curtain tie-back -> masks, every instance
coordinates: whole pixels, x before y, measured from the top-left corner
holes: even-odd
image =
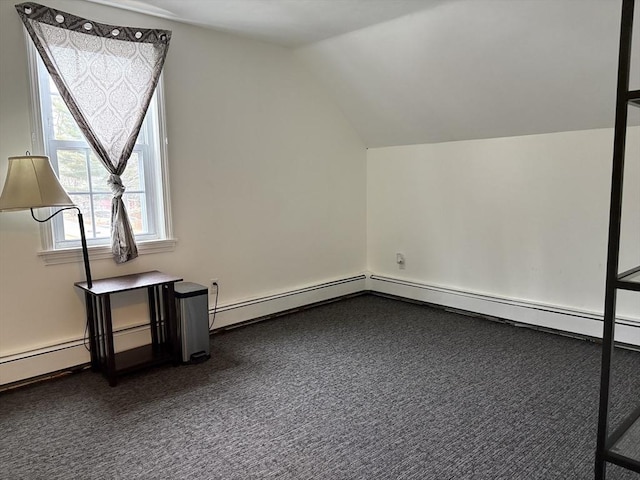
[[[114,198],[121,198],[125,190],[125,188],[123,184],[120,176],[115,174],[111,174],[107,182],[110,188]]]

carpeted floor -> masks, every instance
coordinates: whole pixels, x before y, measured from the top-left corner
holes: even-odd
[[[337,302],[213,336],[211,360],[200,365],[160,368],[122,378],[118,386],[110,389],[103,376],[87,371],[3,393],[0,397],[0,479],[30,479],[262,479],[579,480],[592,479],[597,417],[600,347],[592,343],[473,318],[413,304],[367,295]],[[615,361],[613,422],[630,412],[640,398],[640,353],[618,350]],[[610,465],[608,479],[639,480],[639,475]]]

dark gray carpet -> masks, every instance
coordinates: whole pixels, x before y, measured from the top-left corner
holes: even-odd
[[[199,365],[161,368],[123,378],[118,387],[110,388],[102,376],[88,371],[10,391],[0,395],[0,479],[434,479],[582,480],[592,478],[597,418],[600,347],[592,343],[467,317],[422,306],[371,296],[360,296],[238,329],[212,337],[212,360]],[[640,353],[620,350],[614,362],[616,378],[613,416],[619,420],[640,398]],[[609,479],[639,479],[638,474],[610,466]]]

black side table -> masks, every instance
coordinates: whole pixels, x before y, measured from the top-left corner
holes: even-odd
[[[116,386],[118,376],[138,369],[170,362],[180,363],[180,348],[178,342],[174,284],[183,278],[156,271],[142,273],[94,280],[92,288],[88,288],[86,282],[77,282],[73,285],[85,291],[86,312],[89,331],[92,370],[102,372],[112,386]],[[133,290],[146,288],[148,293],[149,319],[152,343],[125,351],[115,353],[111,310],[111,294]]]

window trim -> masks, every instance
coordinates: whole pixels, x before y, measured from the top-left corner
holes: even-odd
[[[45,265],[52,265],[68,263],[83,262],[82,251],[81,247],[73,247],[64,249],[48,250],[44,249],[37,252],[37,255],[44,260]],[[174,251],[177,243],[177,239],[172,238],[168,239],[161,239],[142,242],[137,243],[139,255]],[[89,258],[93,260],[102,259],[110,259],[114,257],[110,245],[97,245],[88,247]]]
[[[168,162],[168,139],[166,133],[166,117],[163,75],[161,75],[158,82],[155,93],[157,97],[157,113],[155,120],[158,130],[158,148],[160,157],[158,177],[161,183],[162,195],[159,195],[157,204],[159,221],[158,230],[164,234],[163,238],[137,242],[139,254],[159,253],[173,251],[177,242],[173,235]],[[45,155],[44,126],[42,120],[42,106],[40,98],[38,67],[37,63],[39,55],[26,29],[23,28],[27,50],[28,72],[30,90],[29,103],[31,130],[31,145],[33,154]],[[41,242],[41,250],[37,252],[47,265],[77,262],[83,261],[81,246],[55,249],[53,234],[54,227],[52,222],[39,223]],[[89,257],[93,259],[113,258],[110,244],[88,246]],[[53,213],[56,209],[44,209],[48,212],[47,216]]]

